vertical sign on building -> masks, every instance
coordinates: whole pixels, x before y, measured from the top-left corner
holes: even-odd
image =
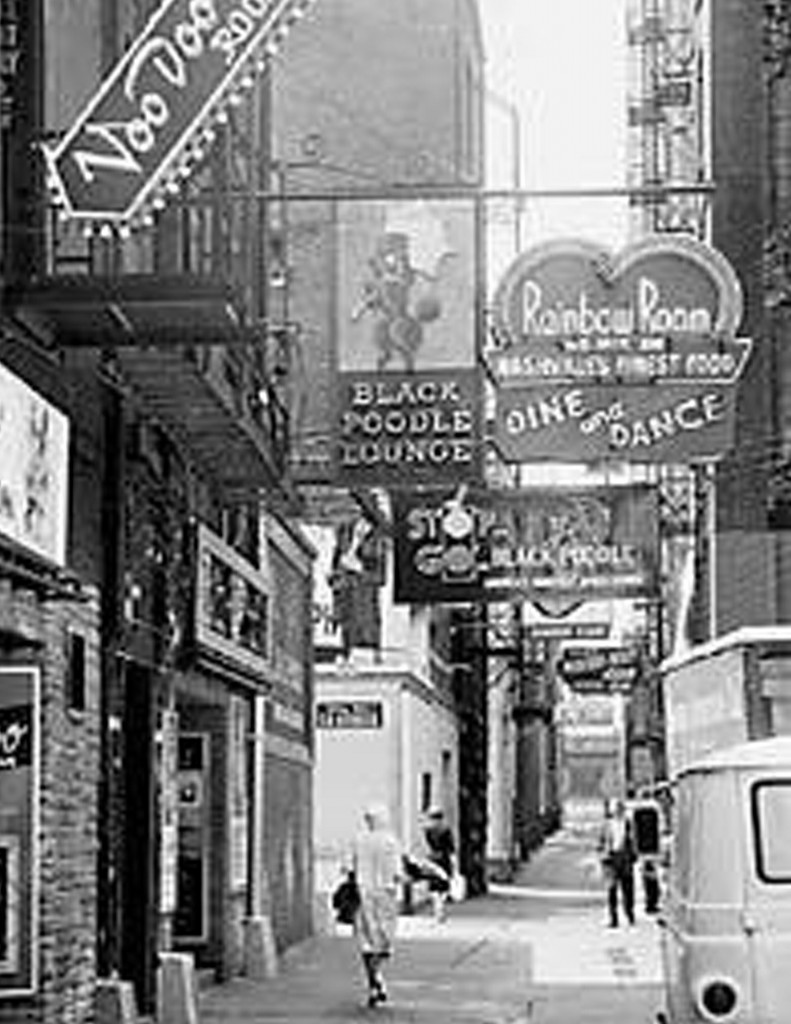
[[[160,846],[161,852],[159,906],[161,914],[173,914],[177,906],[178,846],[178,782],[177,778],[178,758],[178,712],[166,709],[161,716],[160,811]]]
[[[480,474],[481,399],[477,358],[477,218],[474,200],[341,202],[338,206],[339,238],[337,326],[336,337],[337,381],[333,447],[336,478],[344,485],[399,485],[466,479]]]
[[[230,876],[232,888],[236,891],[245,888],[248,883],[249,865],[249,840],[248,831],[249,809],[248,774],[248,705],[241,697],[231,696],[230,701],[230,742],[229,757],[230,791],[229,795],[230,827]]]
[[[39,673],[37,667],[21,666],[0,666],[0,998],[32,993],[37,987],[38,899],[38,828],[39,762],[38,751]]]

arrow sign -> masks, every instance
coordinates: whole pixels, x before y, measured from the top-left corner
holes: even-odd
[[[164,178],[183,169],[184,151],[199,126],[218,112],[226,92],[240,75],[239,88],[250,87],[255,80],[244,69],[261,45],[275,43],[291,21],[304,14],[305,0],[165,0],[134,43],[86,106],[74,125],[55,147],[45,149],[52,186],[69,217],[120,223],[131,218],[162,184]]]

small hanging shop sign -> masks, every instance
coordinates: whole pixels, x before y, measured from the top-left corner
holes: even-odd
[[[60,142],[46,151],[54,197],[69,217],[112,223],[129,221],[145,203],[157,197],[165,186],[189,176],[190,166],[202,159],[203,130],[211,131],[214,124],[227,118],[226,106],[255,84],[256,63],[275,51],[293,21],[300,17],[312,0],[165,0]]]
[[[742,316],[741,288],[729,263],[716,251],[691,237],[657,235],[641,240],[615,256],[588,242],[574,240],[545,243],[521,255],[506,273],[494,299],[493,346],[486,356],[498,386],[495,433],[499,450],[509,461],[585,461],[614,456],[623,461],[666,462],[718,457],[731,445],[736,387],[751,353],[752,340],[736,336]]]

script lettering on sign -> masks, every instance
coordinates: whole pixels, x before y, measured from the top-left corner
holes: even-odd
[[[304,11],[306,0],[165,0],[133,45],[90,101],[72,128],[56,146],[46,151],[52,182],[69,216],[111,221],[130,218],[180,158],[196,127],[215,110],[225,92],[263,42]],[[239,87],[252,86],[253,78],[244,78]]]

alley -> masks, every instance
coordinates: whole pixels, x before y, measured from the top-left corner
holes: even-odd
[[[514,884],[492,886],[488,895],[452,906],[446,921],[439,925],[424,913],[400,918],[398,950],[388,972],[389,1001],[374,1011],[365,1006],[361,972],[350,929],[337,927],[334,935],[317,937],[286,956],[277,979],[261,983],[242,980],[202,992],[200,1024],[255,1024],[317,1024],[321,1022],[377,1018],[395,1024],[533,1024],[641,1024],[652,1021],[660,1003],[660,967],[657,924],[642,914],[633,928],[607,929],[602,890],[590,870],[590,855],[576,843],[561,839],[549,842],[518,874]]]

